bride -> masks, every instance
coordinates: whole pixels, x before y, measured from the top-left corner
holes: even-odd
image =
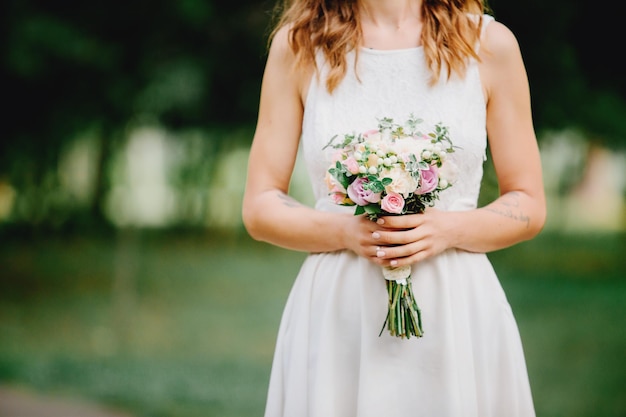
[[[533,417],[535,413],[522,345],[513,313],[486,254],[535,237],[543,227],[546,214],[540,159],[532,120],[528,82],[517,40],[508,28],[491,17],[483,0],[286,0],[273,33],[262,85],[257,126],[251,149],[243,208],[244,225],[253,238],[290,249],[309,253],[293,283],[278,332],[265,413],[265,417],[409,417]],[[457,149],[452,156],[459,172],[453,187],[442,192],[435,206],[420,214],[382,217],[375,222],[347,207],[334,204],[323,181],[332,156],[324,146],[333,135],[371,130],[382,117],[405,120],[412,113],[429,125],[445,124]],[[424,337],[407,340],[379,333],[386,314],[387,290],[381,267],[411,267],[414,292],[422,312]],[[299,148],[303,152],[316,200],[314,208],[304,205],[289,196],[290,179]],[[481,207],[477,205],[487,147],[492,155],[500,192],[499,198]]]

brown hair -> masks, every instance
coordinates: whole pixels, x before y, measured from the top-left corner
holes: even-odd
[[[318,50],[322,52],[330,67],[326,85],[329,92],[334,90],[346,74],[347,68],[346,53],[355,50],[357,54],[362,37],[358,7],[358,0],[282,0],[276,7],[277,22],[269,37],[270,42],[281,27],[289,25],[289,43],[296,57],[296,68],[312,65],[317,68],[315,57]],[[472,19],[471,14],[480,16],[488,10],[486,0],[423,0],[422,10],[423,26],[421,37],[427,65],[431,70],[431,85],[439,80],[441,71],[445,68],[448,78],[454,73],[464,77],[468,58],[479,59],[476,49],[482,27],[482,19]]]

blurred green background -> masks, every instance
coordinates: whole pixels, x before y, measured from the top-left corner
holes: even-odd
[[[0,384],[56,397],[86,400],[118,407],[140,417],[249,417],[262,415],[276,333],[287,294],[304,255],[250,240],[241,224],[240,209],[248,150],[253,133],[273,2],[180,0],[166,1],[49,2],[42,0],[5,0],[0,2],[1,85],[5,104],[0,131]],[[626,417],[626,333],[623,319],[626,312],[626,66],[615,55],[621,39],[619,13],[600,11],[591,15],[582,0],[509,2],[491,1],[495,16],[517,34],[529,74],[536,126],[541,146],[550,211],[546,228],[538,238],[490,255],[516,315],[524,343],[538,417]],[[308,204],[312,199],[300,162],[293,178],[292,194]],[[493,170],[487,161],[482,202],[497,194]]]

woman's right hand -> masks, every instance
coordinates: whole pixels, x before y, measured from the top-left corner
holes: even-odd
[[[383,265],[384,261],[379,255],[384,252],[384,248],[374,237],[375,232],[382,230],[381,226],[375,222],[370,220],[366,215],[361,215],[357,216],[353,215],[345,221],[343,231],[343,245],[349,250],[360,256],[365,258],[379,265]]]

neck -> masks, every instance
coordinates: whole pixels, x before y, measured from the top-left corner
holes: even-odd
[[[360,0],[359,4],[361,12],[361,20],[377,27],[393,28],[399,29],[405,26],[421,21],[421,12],[422,0],[389,0],[385,1],[377,0]]]
[[[362,43],[364,47],[375,49],[401,49],[415,47],[421,45],[422,16],[421,14],[422,0],[360,0],[359,6],[360,14],[360,25],[362,33]]]

